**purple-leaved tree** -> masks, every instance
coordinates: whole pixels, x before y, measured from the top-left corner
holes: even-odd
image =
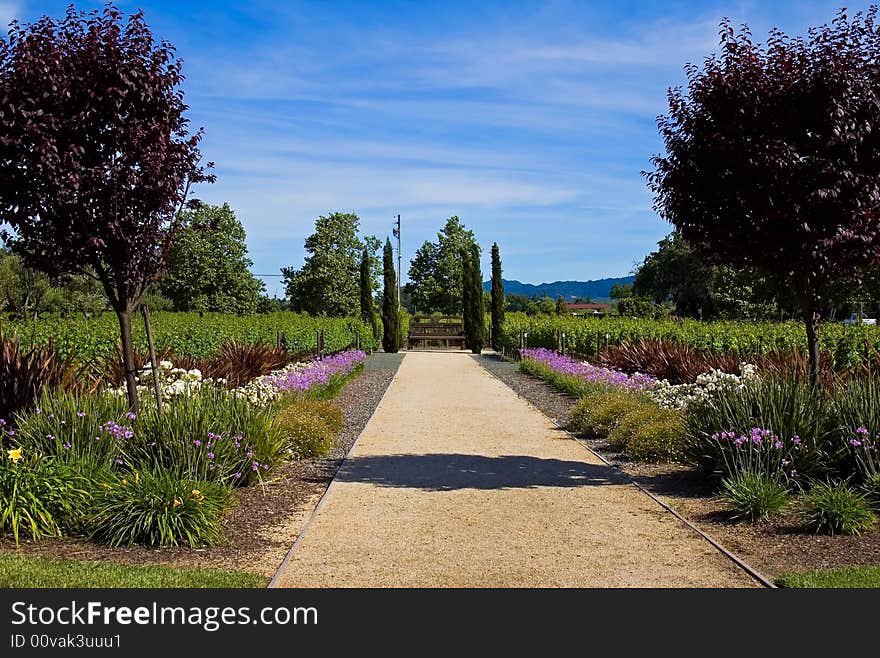
[[[119,320],[129,403],[133,409],[138,405],[131,331],[132,315],[146,289],[162,274],[180,213],[192,184],[214,180],[200,164],[199,142],[203,131],[189,132],[183,97],[181,63],[170,43],[155,40],[140,11],[127,19],[110,3],[101,11],[79,12],[71,6],[61,21],[45,17],[31,24],[12,23],[8,37],[0,39],[0,222],[7,222],[13,231],[4,231],[3,238],[30,266],[51,274],[86,273],[99,279]]]
[[[810,30],[806,38],[792,38],[773,30],[764,46],[754,43],[746,26],[737,33],[728,22],[721,23],[721,53],[707,58],[701,67],[687,65],[688,86],[669,90],[669,113],[658,121],[667,153],[653,158],[654,170],[647,175],[658,213],[673,224],[699,255],[708,262],[752,265],[788,277],[799,297],[808,338],[811,383],[817,384],[819,371],[818,335],[823,286],[833,277],[856,277],[880,258],[880,44],[875,7],[849,18],[842,10],[831,24]]]

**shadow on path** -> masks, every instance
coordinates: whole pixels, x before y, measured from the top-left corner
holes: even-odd
[[[556,487],[570,487],[627,484],[629,479],[611,467],[581,462],[513,455],[495,457],[461,454],[403,454],[399,455],[353,457],[348,459],[336,476],[342,482],[364,482],[386,487],[415,488],[432,491],[447,491],[467,489],[488,490],[511,488]]]

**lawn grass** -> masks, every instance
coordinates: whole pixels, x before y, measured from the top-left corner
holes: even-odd
[[[831,569],[823,569],[806,572],[794,572],[780,574],[776,579],[776,584],[782,587],[793,588],[880,588],[880,566],[868,566],[866,567],[846,567]]]
[[[163,566],[131,566],[105,562],[94,562],[26,556],[0,551],[0,587],[5,588],[232,588],[264,588],[269,580],[260,574],[214,569],[179,569]]]

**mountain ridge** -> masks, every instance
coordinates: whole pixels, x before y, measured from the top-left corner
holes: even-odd
[[[534,284],[523,283],[517,280],[511,280],[503,279],[505,294],[524,295],[528,297],[549,297],[556,299],[560,294],[567,301],[577,298],[591,298],[595,301],[610,301],[610,290],[616,284],[631,285],[634,279],[634,275],[624,277],[612,277],[594,280],[582,281],[557,281],[548,283]],[[491,280],[483,283],[484,290],[489,291],[491,287]]]

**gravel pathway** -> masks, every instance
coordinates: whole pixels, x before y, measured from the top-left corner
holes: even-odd
[[[406,356],[385,397],[292,550],[276,584],[291,587],[495,586],[512,587],[571,586],[754,586],[751,579],[658,504],[631,486],[628,479],[587,451],[466,354],[414,352]]]

